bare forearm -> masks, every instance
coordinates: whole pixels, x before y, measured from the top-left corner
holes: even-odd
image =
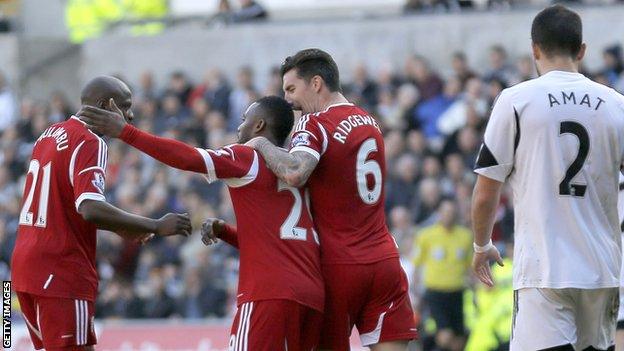
[[[85,220],[95,224],[100,229],[116,232],[121,231],[126,232],[126,239],[139,238],[146,233],[151,233],[156,231],[156,220],[132,214],[115,207],[103,201],[94,201],[86,200],[80,206],[79,211]]]
[[[473,192],[472,207],[472,218],[474,237],[474,242],[480,246],[484,246],[490,241],[493,228],[495,222],[496,210],[499,203],[502,184],[491,180],[487,180],[480,176]]]

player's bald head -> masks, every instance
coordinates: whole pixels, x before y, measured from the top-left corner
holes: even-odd
[[[100,101],[108,102],[111,97],[118,103],[129,98],[131,94],[129,87],[124,82],[117,78],[110,76],[98,76],[87,83],[83,88],[81,94],[81,103],[83,104],[97,106]]]

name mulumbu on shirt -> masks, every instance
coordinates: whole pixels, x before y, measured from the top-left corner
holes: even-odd
[[[67,148],[68,144],[67,133],[63,127],[50,127],[44,131],[37,140],[35,144],[45,138],[54,138],[55,140],[57,152]]]

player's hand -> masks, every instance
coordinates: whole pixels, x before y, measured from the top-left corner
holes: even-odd
[[[223,232],[225,228],[225,223],[223,220],[215,218],[208,218],[202,225],[202,229],[201,234],[202,242],[207,246],[218,243],[218,238]]]
[[[181,214],[169,213],[157,220],[157,224],[155,233],[161,236],[165,236],[182,235],[187,237],[191,235],[192,229],[190,219],[187,213]]]
[[[472,267],[474,272],[480,281],[486,285],[490,287],[494,287],[494,282],[491,271],[490,264],[490,260],[496,261],[499,266],[504,266],[502,258],[497,248],[493,246],[487,251],[482,253],[474,253]]]
[[[120,135],[123,129],[127,123],[123,115],[123,113],[117,106],[112,98],[109,101],[110,111],[105,109],[87,105],[83,106],[77,114],[80,120],[84,122],[89,129],[97,133],[116,138]]]
[[[257,147],[261,144],[259,143],[269,140],[262,136],[257,136],[259,137],[255,137],[246,142],[245,145],[255,149],[257,149]]]

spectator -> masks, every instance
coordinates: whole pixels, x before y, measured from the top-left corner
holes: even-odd
[[[519,81],[518,74],[515,68],[508,61],[507,51],[500,45],[495,45],[490,48],[490,68],[484,76],[484,81],[489,81],[495,79],[502,81],[507,86],[515,84]]]
[[[463,306],[463,294],[468,276],[471,262],[472,244],[472,236],[470,230],[457,224],[457,211],[456,204],[451,200],[443,200],[438,208],[439,218],[436,224],[423,229],[418,235],[415,242],[416,255],[413,263],[418,269],[414,279],[415,284],[419,285],[422,276],[422,283],[426,289],[424,299],[427,303],[431,316],[436,324],[436,331],[435,340],[438,348],[448,350],[462,350],[465,342],[465,336]]]
[[[537,77],[536,72],[535,65],[531,56],[525,55],[518,60],[517,67],[520,82],[526,81]]]
[[[437,96],[442,93],[443,87],[443,83],[439,76],[436,73],[432,72],[427,61],[422,56],[413,56],[407,59],[405,70],[406,76],[411,82],[415,84],[419,91],[421,101],[426,101]]]
[[[387,182],[386,193],[386,208],[390,209],[396,206],[406,207],[412,209],[415,207],[414,202],[416,198],[417,185],[416,181],[418,174],[416,159],[411,154],[403,154],[398,159],[394,167],[393,177]]]
[[[158,133],[163,133],[164,131],[174,129],[180,127],[183,122],[188,118],[188,112],[183,106],[179,96],[173,93],[169,93],[162,98],[162,110],[156,119],[155,124],[155,131]]]
[[[167,293],[163,273],[161,268],[156,267],[152,269],[149,275],[148,285],[149,287],[147,296],[144,299],[144,313],[146,318],[167,318],[173,315],[176,311],[176,307],[175,300]]]
[[[361,101],[361,104],[365,109],[370,110],[377,105],[377,86],[375,82],[370,79],[365,65],[361,63],[355,66],[353,74],[353,82],[348,87],[349,94],[356,97],[357,101]]]
[[[240,0],[240,9],[233,11],[228,0],[220,0],[219,13],[221,17],[225,19],[226,22],[232,22],[236,23],[267,19],[268,14],[264,8],[257,2],[253,0]]]
[[[434,218],[432,216],[439,205],[441,198],[441,193],[438,181],[432,178],[424,178],[419,184],[418,194],[419,201],[415,223],[418,225],[425,226],[431,224]]]
[[[443,141],[439,139],[441,134],[438,128],[438,121],[440,117],[454,102],[461,91],[461,84],[458,78],[453,77],[448,80],[444,86],[444,93],[427,99],[423,99],[418,105],[415,110],[415,116],[412,118],[417,118],[425,136],[433,142],[435,142],[441,146]]]
[[[624,60],[622,51],[622,47],[618,44],[616,44],[607,48],[603,50],[603,58],[605,67],[601,74],[605,76],[609,86],[614,87],[621,79],[622,72],[624,72]]]
[[[210,112],[210,105],[202,98],[198,98],[193,100],[191,107],[191,117],[182,123],[183,131],[182,129],[183,134],[189,137],[192,143],[203,148],[206,148],[206,134],[210,130],[204,130],[204,126]]]
[[[264,96],[283,96],[284,95],[282,87],[282,77],[280,68],[276,66],[271,68],[269,76],[269,81],[264,92]]]
[[[219,111],[224,116],[229,116],[229,101],[231,89],[223,75],[218,69],[213,69],[209,71],[206,80],[206,90],[204,94],[204,97],[215,111]]]
[[[463,52],[455,52],[452,57],[452,66],[453,72],[456,78],[460,80],[462,88],[464,88],[468,80],[472,79],[472,78],[476,77],[476,73],[470,68],[467,62],[467,58]]]
[[[253,72],[251,68],[247,66],[244,66],[239,69],[237,76],[237,86],[231,93],[229,97],[229,106],[228,129],[230,131],[234,131],[240,123],[240,118],[251,103],[253,101],[258,97],[256,90],[253,83]]]
[[[443,135],[447,136],[451,135],[466,125],[469,117],[473,113],[479,119],[483,119],[487,112],[488,106],[488,102],[482,97],[482,86],[481,81],[477,78],[470,78],[466,84],[465,90],[442,114],[439,118],[437,125],[438,129]]]
[[[56,91],[51,94],[50,111],[50,115],[49,119],[50,123],[57,123],[65,120],[71,116],[75,111],[70,105],[64,93],[60,91]]]
[[[165,91],[165,95],[175,95],[183,106],[188,106],[188,100],[190,96],[191,92],[193,88],[189,81],[184,73],[180,71],[176,71],[171,74],[168,87]]]
[[[12,93],[10,89],[6,80],[5,76],[0,73],[0,134],[6,129],[12,124],[13,124],[16,118],[16,104]]]

